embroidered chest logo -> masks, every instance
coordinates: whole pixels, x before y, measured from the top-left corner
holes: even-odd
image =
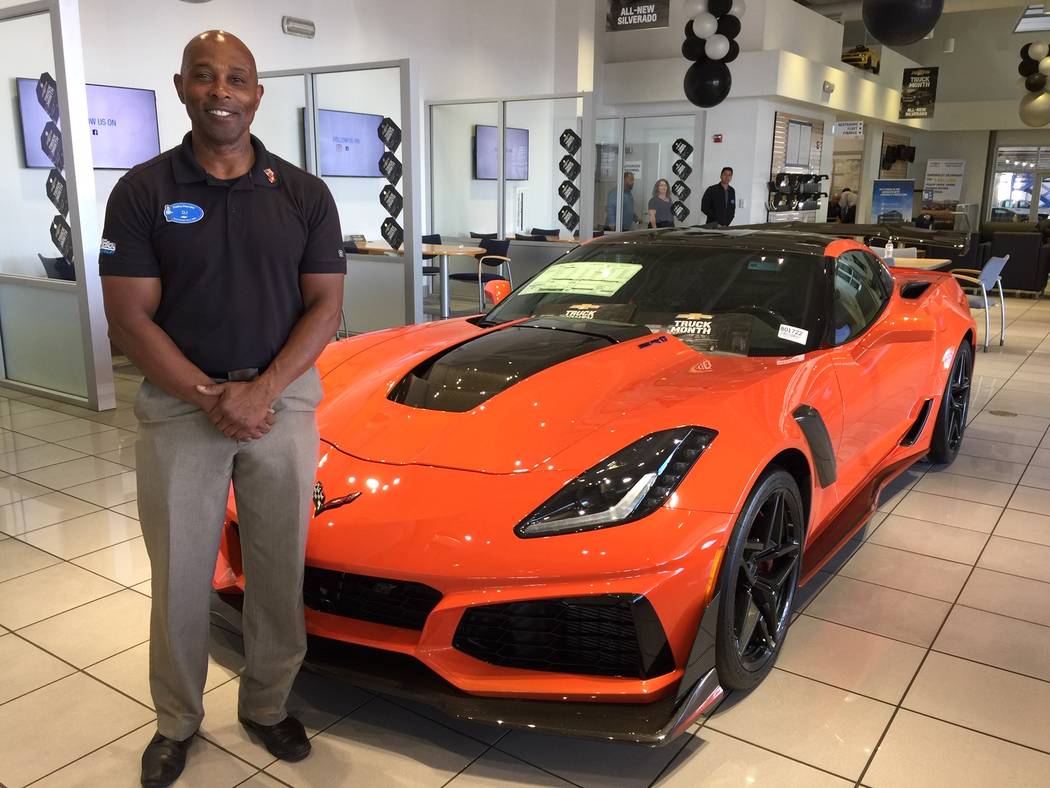
[[[272,169],[266,168],[263,172],[267,179],[270,184],[275,184],[276,176]]]
[[[178,202],[170,204],[166,204],[163,209],[163,214],[166,221],[170,223],[183,224],[191,224],[200,221],[204,216],[204,210],[199,206],[193,203],[185,202]]]

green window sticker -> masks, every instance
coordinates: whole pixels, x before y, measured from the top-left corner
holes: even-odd
[[[548,294],[572,294],[605,297],[611,297],[642,269],[642,264],[610,262],[574,262],[554,265],[544,270],[521,290],[521,294],[526,295],[539,293]]]

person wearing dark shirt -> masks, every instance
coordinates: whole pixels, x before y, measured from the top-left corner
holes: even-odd
[[[708,225],[729,226],[735,217],[736,203],[735,191],[730,185],[733,175],[733,168],[724,166],[720,175],[720,182],[707,188],[701,202],[701,211],[706,215]]]
[[[633,193],[633,187],[635,180],[633,173],[626,171],[623,175],[623,191],[620,228],[623,231],[631,230],[636,220]],[[606,229],[616,231],[616,213],[617,207],[616,202],[617,190],[613,189],[608,193],[606,209]]]
[[[674,228],[674,217],[671,209],[672,205],[669,182],[665,179],[659,179],[654,186],[651,199],[648,204],[648,228]]]

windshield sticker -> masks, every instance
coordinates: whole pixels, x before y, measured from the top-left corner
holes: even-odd
[[[565,317],[575,319],[594,319],[602,305],[594,304],[574,304],[567,309],[564,314]]]
[[[536,316],[547,316],[572,320],[595,320],[609,322],[630,322],[636,309],[635,305],[608,303],[604,304],[576,303],[570,305],[556,304],[542,304],[535,311]]]
[[[674,322],[668,329],[668,333],[676,336],[693,335],[708,337],[712,334],[712,315],[698,313],[676,314]]]
[[[588,296],[611,297],[642,269],[642,265],[633,263],[595,262],[577,262],[551,265],[520,290],[520,294],[525,295],[540,293],[547,294],[561,293]]]
[[[752,318],[745,315],[724,314],[712,315],[700,313],[677,314],[667,331],[698,352],[715,352],[747,355],[751,341]]]
[[[806,345],[808,338],[808,331],[800,328],[784,324],[779,326],[778,338],[783,339],[798,344]]]

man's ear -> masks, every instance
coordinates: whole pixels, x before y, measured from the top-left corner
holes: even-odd
[[[183,89],[182,75],[179,72],[173,75],[173,81],[176,91],[181,103],[185,104]]]

